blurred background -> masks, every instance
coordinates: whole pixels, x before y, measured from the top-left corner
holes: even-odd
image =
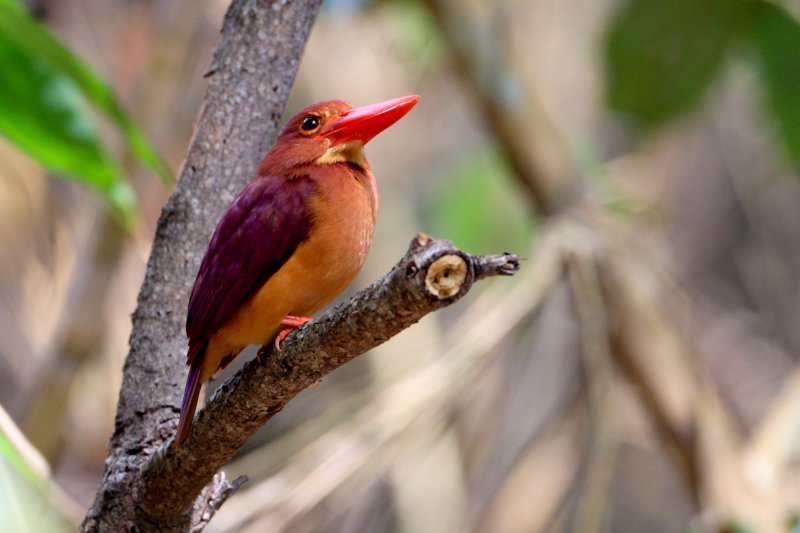
[[[299,395],[225,469],[230,478],[245,472],[251,480],[214,517],[207,531],[476,532],[594,531],[796,531],[800,502],[800,106],[800,7],[790,0],[327,0],[311,34],[286,115],[316,101],[340,97],[358,106],[414,92],[423,96],[415,110],[367,147],[383,200],[372,251],[349,295],[388,271],[418,230],[449,239],[470,253],[516,252],[526,257],[518,276],[479,283],[459,304],[428,318]],[[204,77],[228,2],[220,0],[35,0],[29,18],[17,0],[1,0],[0,10],[0,380],[0,531],[72,531],[91,502],[104,467],[134,308],[158,214],[171,189],[169,176],[179,168],[206,85]]]

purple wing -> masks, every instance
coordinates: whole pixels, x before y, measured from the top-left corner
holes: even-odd
[[[233,202],[217,226],[201,265],[190,297],[186,328],[191,347],[203,345],[282,265],[308,236],[313,222],[309,211],[308,200],[317,188],[308,176],[282,177],[264,176],[251,181]]]

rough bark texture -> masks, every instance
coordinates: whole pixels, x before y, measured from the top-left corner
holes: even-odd
[[[510,275],[517,271],[519,260],[517,255],[472,256],[457,249],[452,243],[422,235],[414,239],[407,253],[388,274],[349,300],[330,310],[290,334],[279,354],[267,353],[261,364],[256,358],[220,387],[196,419],[188,438],[179,449],[171,444],[156,454],[142,472],[143,482],[138,512],[149,521],[156,523],[170,523],[186,513],[193,504],[198,493],[251,435],[301,391],[335,369],[407,328],[429,313],[452,303],[466,294],[475,280],[494,275]],[[175,424],[167,424],[171,431]]]
[[[254,173],[256,165],[276,136],[277,128],[309,33],[322,0],[233,0],[225,18],[221,38],[208,73],[209,91],[175,189],[161,215],[133,321],[133,328],[105,473],[94,502],[81,526],[84,531],[129,531],[142,517],[134,512],[141,493],[140,470],[154,452],[172,436],[185,378],[186,341],[184,327],[188,294],[208,239],[224,208]],[[235,487],[218,476],[197,501],[192,513],[186,513],[171,523],[138,522],[139,529],[166,531],[201,527]]]

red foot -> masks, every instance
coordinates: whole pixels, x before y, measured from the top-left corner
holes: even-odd
[[[280,322],[280,326],[287,326],[287,328],[281,330],[276,337],[274,343],[274,347],[278,352],[282,351],[281,347],[281,343],[286,336],[292,331],[311,319],[311,317],[304,317],[300,316],[286,315]]]

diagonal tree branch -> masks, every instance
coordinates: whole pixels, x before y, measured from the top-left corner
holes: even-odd
[[[129,531],[134,527],[141,482],[140,469],[172,434],[186,373],[184,321],[190,286],[211,233],[224,208],[254,173],[257,163],[273,140],[309,33],[322,0],[233,0],[225,17],[221,38],[208,72],[209,89],[175,190],[162,211],[135,313],[115,422],[104,474],[94,502],[82,524],[83,531]],[[186,514],[168,523],[138,523],[140,530],[179,531],[200,527],[235,487],[219,476],[200,498],[191,515]]]
[[[333,370],[387,340],[431,312],[451,304],[468,292],[475,280],[491,276],[514,274],[520,265],[517,255],[473,256],[460,251],[450,242],[419,235],[411,244],[406,254],[389,273],[348,301],[322,314],[287,337],[284,351],[266,358],[265,365],[253,360],[219,388],[197,419],[187,440],[179,449],[172,443],[153,457],[143,472],[143,487],[138,510],[143,522],[170,523],[188,511],[197,494],[250,436],[300,392]]]

